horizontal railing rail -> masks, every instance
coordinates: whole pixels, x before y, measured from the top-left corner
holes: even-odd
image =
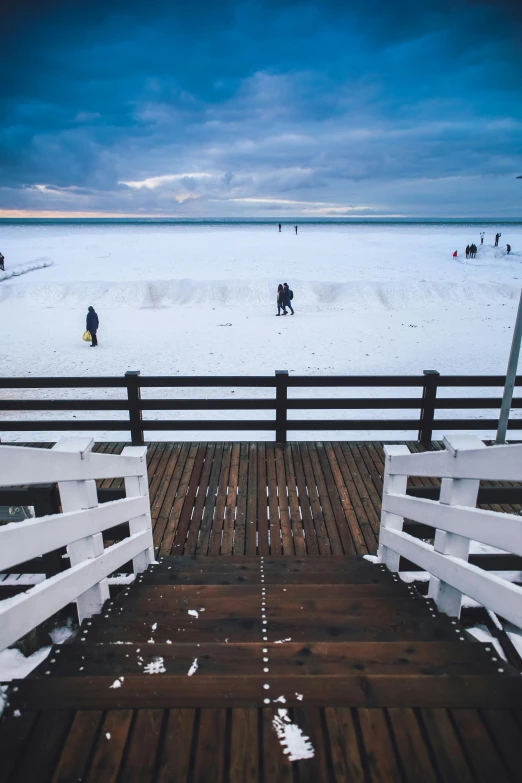
[[[145,432],[222,431],[275,431],[276,442],[286,443],[289,431],[328,431],[417,432],[419,442],[430,443],[434,430],[457,431],[496,431],[499,419],[483,413],[501,409],[501,396],[467,396],[437,397],[438,388],[502,388],[506,377],[499,375],[471,376],[453,375],[443,376],[431,370],[415,376],[314,376],[290,375],[285,371],[279,371],[273,376],[141,376],[138,371],[127,372],[122,378],[114,376],[86,378],[68,377],[0,378],[0,389],[9,390],[99,388],[120,388],[126,392],[126,399],[14,399],[5,397],[0,402],[0,432],[17,432],[130,431],[133,445],[143,445]],[[275,389],[273,398],[142,398],[141,389],[194,388],[231,388]],[[144,418],[143,414],[152,411],[275,411],[274,418],[236,419]],[[13,418],[12,413],[31,411],[118,412],[125,414],[123,418],[49,418],[41,419]],[[288,397],[288,391],[298,389],[368,389],[368,396],[346,397]],[[376,411],[385,416],[372,418],[343,417],[337,418],[288,418],[292,411],[329,411]],[[371,390],[386,388],[419,389],[416,397],[376,397]],[[441,411],[482,411],[478,416],[436,418]],[[512,417],[508,425],[511,430],[522,430],[522,418]],[[412,417],[390,417],[389,412],[394,411],[412,411]],[[522,397],[513,398],[511,409],[522,409]],[[518,376],[515,385],[522,386],[522,376]]]
[[[454,436],[445,440],[446,451],[411,454],[406,446],[385,446],[385,470],[379,543],[379,560],[395,572],[399,571],[400,559],[404,558],[430,574],[429,593],[441,610],[452,616],[460,616],[463,594],[522,628],[522,587],[469,563],[470,543],[475,541],[518,557],[522,556],[522,521],[519,515],[476,508],[481,480],[522,481],[522,445],[486,447],[482,441],[472,436]],[[438,500],[414,497],[406,494],[408,476],[441,477],[440,495]],[[404,529],[405,520],[432,527],[434,531],[433,544],[419,539]]]
[[[146,457],[146,447],[126,447],[120,455],[92,453],[93,440],[88,438],[65,438],[58,442],[52,450],[0,445],[0,485],[13,491],[11,485],[27,485],[58,482],[61,512],[0,526],[0,570],[5,571],[21,563],[33,560],[67,546],[70,567],[42,581],[27,591],[0,602],[0,651],[19,639],[72,601],[76,601],[80,621],[100,611],[109,594],[107,577],[132,559],[135,574],[145,570],[154,559]],[[125,497],[99,505],[95,479],[123,478],[125,483]],[[105,547],[102,533],[128,527],[128,535],[113,545]]]

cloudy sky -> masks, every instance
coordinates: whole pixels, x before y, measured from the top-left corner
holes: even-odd
[[[317,217],[358,217],[366,215],[522,217],[522,148],[522,1],[513,0],[158,0],[11,0],[4,6],[0,36],[0,216],[42,214]]]

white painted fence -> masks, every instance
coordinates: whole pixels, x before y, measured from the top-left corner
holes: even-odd
[[[411,454],[406,446],[385,446],[385,469],[379,549],[379,560],[396,573],[399,569],[399,560],[401,556],[415,563],[430,574],[429,594],[443,612],[456,617],[460,615],[462,595],[466,595],[522,628],[522,588],[468,563],[470,541],[474,540],[522,556],[522,516],[476,509],[479,480],[522,481],[522,445],[485,446],[477,437],[466,435],[457,435],[444,440],[447,450],[441,451]],[[441,488],[439,502],[406,496],[407,476],[441,477]],[[404,517],[436,528],[434,544],[430,545],[403,532]]]
[[[135,574],[145,570],[154,559],[145,446],[125,448],[120,456],[92,453],[93,440],[87,438],[63,438],[51,450],[0,445],[0,486],[24,485],[58,482],[63,513],[0,526],[0,571],[65,546],[70,558],[70,568],[55,576],[41,582],[26,592],[2,601],[0,605],[0,651],[11,644],[72,601],[76,601],[80,622],[98,612],[109,597],[107,576],[132,559]],[[126,498],[98,505],[95,479],[125,478]],[[129,523],[130,537],[104,549],[103,531],[125,522]]]

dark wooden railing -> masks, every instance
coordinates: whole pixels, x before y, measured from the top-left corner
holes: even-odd
[[[143,376],[137,371],[128,372],[122,377],[115,376],[86,378],[70,377],[0,378],[0,389],[10,389],[121,388],[126,390],[126,399],[89,399],[37,400],[3,398],[0,402],[0,411],[127,411],[128,420],[108,419],[24,420],[0,419],[0,432],[19,431],[130,431],[133,445],[142,445],[145,431],[275,431],[275,442],[286,443],[290,431],[418,431],[418,441],[425,443],[431,442],[433,430],[443,431],[469,430],[496,431],[497,418],[436,418],[436,412],[444,410],[500,410],[501,397],[437,397],[440,388],[457,388],[504,387],[505,376],[441,375],[436,371],[428,370],[417,376],[315,376],[289,375],[287,371],[276,371],[275,376]],[[270,399],[218,399],[141,399],[142,388],[275,388],[275,397]],[[288,389],[311,388],[419,388],[419,397],[329,397],[293,398],[288,396]],[[218,411],[275,410],[275,419],[202,419],[143,419],[143,412],[152,410],[178,411],[197,410]],[[390,418],[293,419],[287,414],[294,410],[413,410],[419,414],[416,418]],[[511,430],[522,430],[522,419],[514,418],[508,423]],[[522,408],[522,401],[521,397],[513,399],[512,408]],[[517,376],[516,386],[522,386],[522,376]]]

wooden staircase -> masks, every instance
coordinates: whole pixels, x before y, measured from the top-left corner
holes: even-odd
[[[26,680],[13,683],[0,737],[1,781],[19,781],[234,781],[330,781],[511,781],[522,781],[522,677],[497,656],[495,648],[473,640],[456,621],[438,613],[434,604],[380,566],[355,557],[337,556],[280,557],[166,556],[105,605],[103,613],[85,622],[75,640],[53,648],[48,659]],[[314,755],[292,762],[273,724],[276,718],[298,728],[308,739]]]

